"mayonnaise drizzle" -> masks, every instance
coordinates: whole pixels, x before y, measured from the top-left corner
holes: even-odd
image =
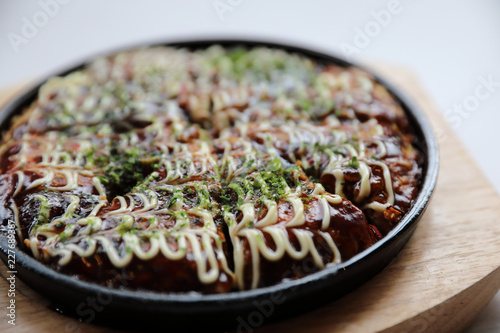
[[[386,203],[368,202],[365,207],[381,212],[395,203],[389,167],[380,159],[387,156],[387,148],[383,141],[384,129],[375,118],[362,122],[355,117],[356,95],[349,92],[355,83],[369,102],[374,85],[372,80],[364,76],[356,78],[349,71],[317,73],[315,82],[294,79],[290,73],[281,78],[280,84],[252,83],[255,77],[245,75],[239,85],[222,75],[214,87],[210,86],[213,73],[208,76],[204,72],[211,68],[205,62],[193,79],[178,70],[187,71],[189,63],[182,60],[186,55],[170,50],[171,62],[161,60],[164,73],[153,84],[141,81],[148,89],[124,87],[121,93],[106,91],[125,79],[124,69],[130,61],[124,53],[116,58],[112,66],[98,61],[93,64],[96,78],[110,82],[89,86],[95,79],[85,70],[60,78],[50,79],[40,90],[39,103],[48,103],[53,98],[59,98],[65,111],[60,119],[52,118],[46,121],[51,126],[84,126],[85,122],[102,125],[94,134],[101,139],[113,134],[113,126],[104,119],[130,116],[133,109],[139,110],[136,120],[152,123],[144,129],[155,140],[152,144],[160,154],[154,157],[161,167],[148,177],[148,190],[137,188],[108,200],[106,188],[94,172],[97,167],[84,152],[93,149],[93,133],[78,136],[70,150],[54,129],[45,134],[46,142],[37,142],[38,148],[32,147],[32,139],[38,137],[27,132],[23,135],[12,168],[18,179],[12,196],[42,187],[46,190],[60,192],[69,203],[62,216],[50,217],[49,198],[38,191],[32,196],[40,202],[37,224],[25,242],[35,257],[40,259],[57,258],[60,266],[69,264],[74,256],[87,258],[101,250],[107,255],[112,265],[118,268],[128,267],[134,257],[147,261],[161,255],[170,260],[194,260],[198,279],[205,284],[215,283],[223,271],[232,277],[239,288],[257,288],[261,280],[261,260],[275,262],[288,257],[298,262],[309,256],[318,268],[325,268],[324,254],[331,253],[331,263],[338,264],[343,259],[331,235],[331,211],[344,200],[344,184],[348,175],[345,168],[355,168],[360,177],[355,202],[366,202],[371,194],[372,165],[382,168],[387,198]],[[302,188],[285,186],[279,199],[270,199],[271,187],[257,177],[256,182],[262,185],[252,190],[241,180],[259,165],[262,156],[287,159],[306,170],[310,168],[335,177],[334,194],[329,193],[318,182],[310,195],[306,195]],[[225,186],[236,191],[243,201],[231,210],[213,202],[209,194],[209,185],[191,181],[195,176],[218,188]],[[222,156],[214,154],[214,143],[205,141],[208,135],[201,124],[212,116],[220,118],[222,122],[217,143],[224,148]],[[214,216],[220,213],[229,229],[229,237],[233,247],[234,270],[229,268],[223,245]],[[318,204],[322,213],[320,230],[307,230],[307,202]],[[143,144],[139,131],[132,130],[118,142],[119,149],[126,150]],[[77,216],[89,187],[94,198],[93,207],[85,216]],[[341,118],[330,103],[315,115],[318,104],[340,100],[346,107]],[[36,129],[36,120],[43,116],[44,109],[36,106],[26,124],[31,129]],[[193,207],[183,193],[183,186],[195,189],[197,206]],[[353,138],[363,128],[368,128],[373,138],[367,141]],[[171,191],[176,200],[166,207],[160,190]],[[19,210],[14,202],[10,205],[20,238]],[[81,95],[82,87],[100,92],[95,96],[88,93],[78,105],[76,98]],[[142,96],[140,100],[122,101],[112,94]],[[298,58],[295,70],[303,76],[304,59]],[[179,140],[193,127],[201,135]],[[318,94],[309,103],[299,103],[298,99],[307,97],[312,93]],[[324,239],[329,249],[318,249],[317,236]],[[288,216],[280,216],[280,205],[286,205],[286,211],[294,211]],[[263,49],[259,55],[266,62],[273,57]],[[258,204],[253,191],[260,190],[263,195]],[[187,97],[184,106],[175,99],[179,96]],[[250,286],[245,285],[249,268],[251,272]],[[30,182],[29,171],[34,172],[38,178]],[[193,219],[203,221],[198,226],[191,225]],[[221,62],[221,72],[229,65]],[[309,91],[309,83],[318,91]],[[112,79],[100,76],[107,72]],[[273,68],[267,75],[276,75]],[[351,118],[348,127],[344,118]],[[140,226],[146,219],[148,227]],[[63,186],[52,186],[55,181]],[[375,159],[370,155],[376,149]],[[164,219],[170,223],[166,229]]]

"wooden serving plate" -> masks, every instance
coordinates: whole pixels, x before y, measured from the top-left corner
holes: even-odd
[[[416,101],[428,116],[436,131],[440,144],[441,168],[435,193],[411,240],[391,264],[371,280],[346,296],[325,306],[295,318],[261,327],[258,331],[263,332],[428,332],[456,332],[467,328],[500,288],[500,197],[486,179],[440,114],[413,74],[405,68],[385,65],[370,66],[399,86]],[[16,326],[9,325],[4,312],[9,303],[7,276],[7,268],[0,262],[0,295],[0,308],[4,309],[0,321],[0,331],[51,332],[55,330],[67,332],[103,332],[111,329],[79,322],[75,319],[59,314],[49,307],[51,302],[16,279]],[[0,92],[0,105],[17,91],[19,87]]]

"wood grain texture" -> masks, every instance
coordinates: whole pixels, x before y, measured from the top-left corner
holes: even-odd
[[[370,66],[397,84],[419,104],[431,121],[438,134],[441,154],[441,168],[435,193],[427,210],[410,242],[390,265],[370,281],[346,296],[323,307],[292,319],[263,327],[258,331],[265,332],[389,332],[456,332],[467,328],[500,287],[500,198],[470,157],[444,120],[414,75],[402,66]],[[46,308],[48,301],[17,279],[16,309],[17,317],[16,332],[51,332],[101,332],[110,330],[102,327],[85,324],[59,314]],[[7,281],[0,279],[0,308],[5,309],[7,302]],[[0,331],[11,329],[2,313],[0,321]],[[9,95],[9,91],[0,95],[0,105]],[[0,273],[5,279],[6,268],[1,264]]]

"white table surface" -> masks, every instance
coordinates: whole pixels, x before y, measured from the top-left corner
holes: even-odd
[[[321,1],[263,0],[199,0],[195,1],[71,0],[0,0],[0,88],[36,77],[41,77],[86,57],[108,50],[142,42],[201,37],[227,37],[267,39],[300,44],[342,54],[350,46],[357,49],[352,59],[366,58],[407,65],[415,71],[479,165],[497,189],[500,190],[500,161],[495,149],[500,141],[500,109],[500,0],[443,0],[438,2],[430,0]],[[500,332],[500,292],[467,333]],[[363,39],[358,31],[368,31],[369,35]],[[494,82],[485,87],[484,80]],[[382,24],[376,21],[377,14]]]

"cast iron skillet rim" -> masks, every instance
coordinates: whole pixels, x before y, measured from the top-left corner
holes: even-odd
[[[276,285],[245,291],[238,291],[222,294],[205,295],[198,293],[159,293],[154,291],[117,289],[105,287],[94,283],[82,281],[55,271],[39,262],[21,250],[16,247],[16,263],[29,271],[33,272],[46,279],[63,284],[80,291],[106,294],[124,301],[133,300],[145,302],[179,304],[206,303],[211,306],[214,302],[221,303],[237,303],[276,293],[304,287],[313,288],[315,282],[337,275],[337,271],[346,270],[374,257],[385,248],[390,246],[401,235],[413,228],[423,213],[433,192],[437,179],[439,164],[438,145],[430,125],[420,108],[400,90],[382,78],[363,66],[343,59],[331,52],[322,52],[313,47],[304,48],[270,41],[238,39],[233,38],[229,39],[219,39],[187,40],[145,44],[152,46],[167,46],[184,47],[196,49],[216,44],[227,46],[239,45],[248,46],[267,46],[300,53],[316,59],[330,61],[343,67],[352,66],[366,71],[375,77],[376,81],[385,86],[388,90],[402,106],[410,120],[417,136],[421,137],[421,141],[426,159],[424,167],[424,179],[419,193],[412,207],[399,224],[382,239],[364,251],[337,266],[331,265],[320,271],[297,280],[287,281]],[[21,93],[0,109],[0,123],[2,128],[8,126],[11,118],[22,105],[31,102],[38,92],[39,88],[50,77],[55,75],[50,76],[26,91]],[[56,75],[65,75],[84,66],[85,62],[60,72]],[[113,51],[100,54],[104,55],[146,46],[142,44],[138,46],[128,47]],[[7,252],[7,241],[5,237],[0,237],[0,244],[3,252]]]

